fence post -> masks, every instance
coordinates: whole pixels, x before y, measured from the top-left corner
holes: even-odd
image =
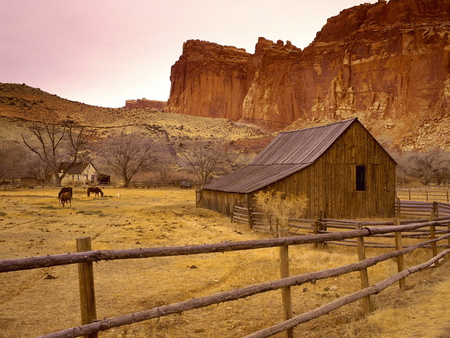
[[[313,231],[314,235],[320,234],[319,233],[319,219],[320,218],[316,217],[314,219],[313,227],[314,227]],[[318,242],[314,243],[314,249],[317,249],[318,247],[318,243],[316,243]]]
[[[400,250],[403,248],[401,232],[399,232],[395,231],[395,244],[396,250]],[[397,256],[397,262],[398,272],[400,272],[404,270],[404,259],[403,255],[399,255],[401,256]],[[407,279],[403,278],[399,280],[399,286],[401,290],[405,290],[406,288],[406,280]],[[400,225],[400,221],[398,218],[394,219],[394,226],[396,226]]]
[[[203,194],[202,189],[196,189],[196,207],[198,207],[203,197]]]
[[[281,289],[282,295],[283,312],[284,320],[288,320],[288,319],[292,318],[292,307],[291,290],[290,286],[286,286]],[[289,269],[289,245],[285,245],[280,247],[279,251],[280,253],[280,274],[281,278],[286,278],[290,276]],[[293,332],[293,328],[285,330],[285,338],[294,338]],[[279,237],[288,237],[288,230],[284,228],[279,230]]]
[[[411,189],[409,188],[408,192],[409,190],[409,200],[411,200]]]
[[[432,216],[430,217],[434,218],[439,217],[439,205],[437,201],[433,201],[432,214]]]
[[[325,222],[320,222],[318,219],[318,233],[325,233],[327,230],[327,226]],[[321,242],[320,245],[321,248],[325,248],[327,247],[327,243],[325,242]]]
[[[251,211],[251,199],[250,194],[247,194],[247,204],[248,220],[248,224],[250,229],[254,228],[253,227],[253,223]]]
[[[360,262],[366,258],[365,253],[364,237],[357,237],[357,242],[358,258]],[[369,287],[369,283],[368,274],[367,268],[360,270],[361,287],[364,289],[365,288]],[[365,316],[369,315],[371,311],[370,294],[362,299],[363,311]],[[356,229],[357,230],[361,230],[361,222],[357,222],[355,225]]]
[[[448,222],[447,225],[448,230],[450,233],[450,222]],[[448,239],[448,246],[450,246],[450,236]]]
[[[436,238],[435,233],[435,227],[436,223],[434,222],[432,217],[429,221],[434,223],[430,224],[430,239],[432,240]],[[438,243],[435,242],[431,243],[432,251],[432,253],[433,257],[437,256],[437,244]],[[437,266],[437,261],[436,264]]]
[[[96,318],[95,290],[94,289],[93,262],[88,262],[86,263],[78,263],[79,284],[80,292],[80,305],[81,309],[82,325],[88,324],[93,322]],[[77,252],[91,251],[91,237],[87,236],[85,237],[80,237],[76,239],[77,248]],[[98,333],[96,332],[83,337],[88,338],[98,338]]]

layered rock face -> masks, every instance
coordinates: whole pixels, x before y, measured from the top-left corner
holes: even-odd
[[[171,70],[171,90],[167,110],[173,112],[204,117],[227,118],[233,120],[240,120],[242,113],[242,104],[248,89],[246,77],[247,73],[247,60],[251,55],[244,50],[233,47],[225,46],[198,40],[189,40],[183,44],[183,53]]]
[[[254,54],[247,54],[244,50],[197,40],[186,41],[182,56],[173,66],[171,76],[172,87],[167,110],[196,116],[223,117],[233,120],[246,120],[278,128],[288,125],[300,118],[341,119],[356,116],[366,119],[422,119],[428,116],[445,117],[450,110],[450,0],[393,0],[374,4],[365,4],[344,10],[337,16],[330,18],[311,44],[302,51],[290,43],[274,42],[259,37]]]
[[[141,98],[143,99],[130,100],[126,100],[126,104],[125,104],[124,108],[129,109],[150,108],[156,109],[159,110],[164,110],[166,106],[166,102],[163,101],[149,100],[145,98]]]

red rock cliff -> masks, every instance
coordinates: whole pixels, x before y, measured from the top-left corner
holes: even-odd
[[[241,118],[243,100],[248,90],[248,85],[246,81],[247,67],[247,61],[251,55],[244,50],[233,47],[223,46],[213,43],[197,40],[189,40],[183,44],[183,53],[171,70],[171,90],[167,110],[168,111],[197,116],[206,117],[226,118],[236,120]]]
[[[196,40],[185,42],[183,54],[173,67],[171,76],[172,86],[167,110],[197,116],[224,117],[233,120],[243,119],[276,127],[285,126],[300,118],[322,118],[339,119],[355,116],[371,119],[376,118],[423,118],[430,115],[441,117],[450,112],[450,0],[392,0],[387,3],[365,4],[344,10],[337,17],[330,18],[311,44],[302,51],[288,43],[269,41],[263,38],[259,39],[254,54],[248,54],[244,50]]]

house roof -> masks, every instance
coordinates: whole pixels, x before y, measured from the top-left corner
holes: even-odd
[[[89,164],[92,165],[90,162],[77,162],[74,166],[70,168],[70,164],[71,166],[72,162],[61,162],[59,169],[59,171],[62,171],[67,173],[68,174],[73,175],[82,174],[83,172]],[[67,168],[69,168],[68,172],[67,169]]]
[[[356,118],[350,119],[326,125],[293,131],[281,132],[269,145],[264,148],[250,164],[237,170],[237,171],[212,182],[202,188],[209,190],[216,190],[225,192],[248,193],[255,191],[280,180],[313,164],[337,139],[346,130],[358,119]]]

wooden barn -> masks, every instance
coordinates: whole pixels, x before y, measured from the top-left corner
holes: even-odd
[[[197,202],[198,206],[214,210],[230,216],[235,204],[252,204],[254,194],[260,191],[281,191],[287,194],[304,195],[309,199],[309,206],[302,217],[345,218],[380,217],[393,217],[395,202],[395,161],[359,121],[357,117],[332,124],[294,131],[282,132],[248,165],[203,187]]]

